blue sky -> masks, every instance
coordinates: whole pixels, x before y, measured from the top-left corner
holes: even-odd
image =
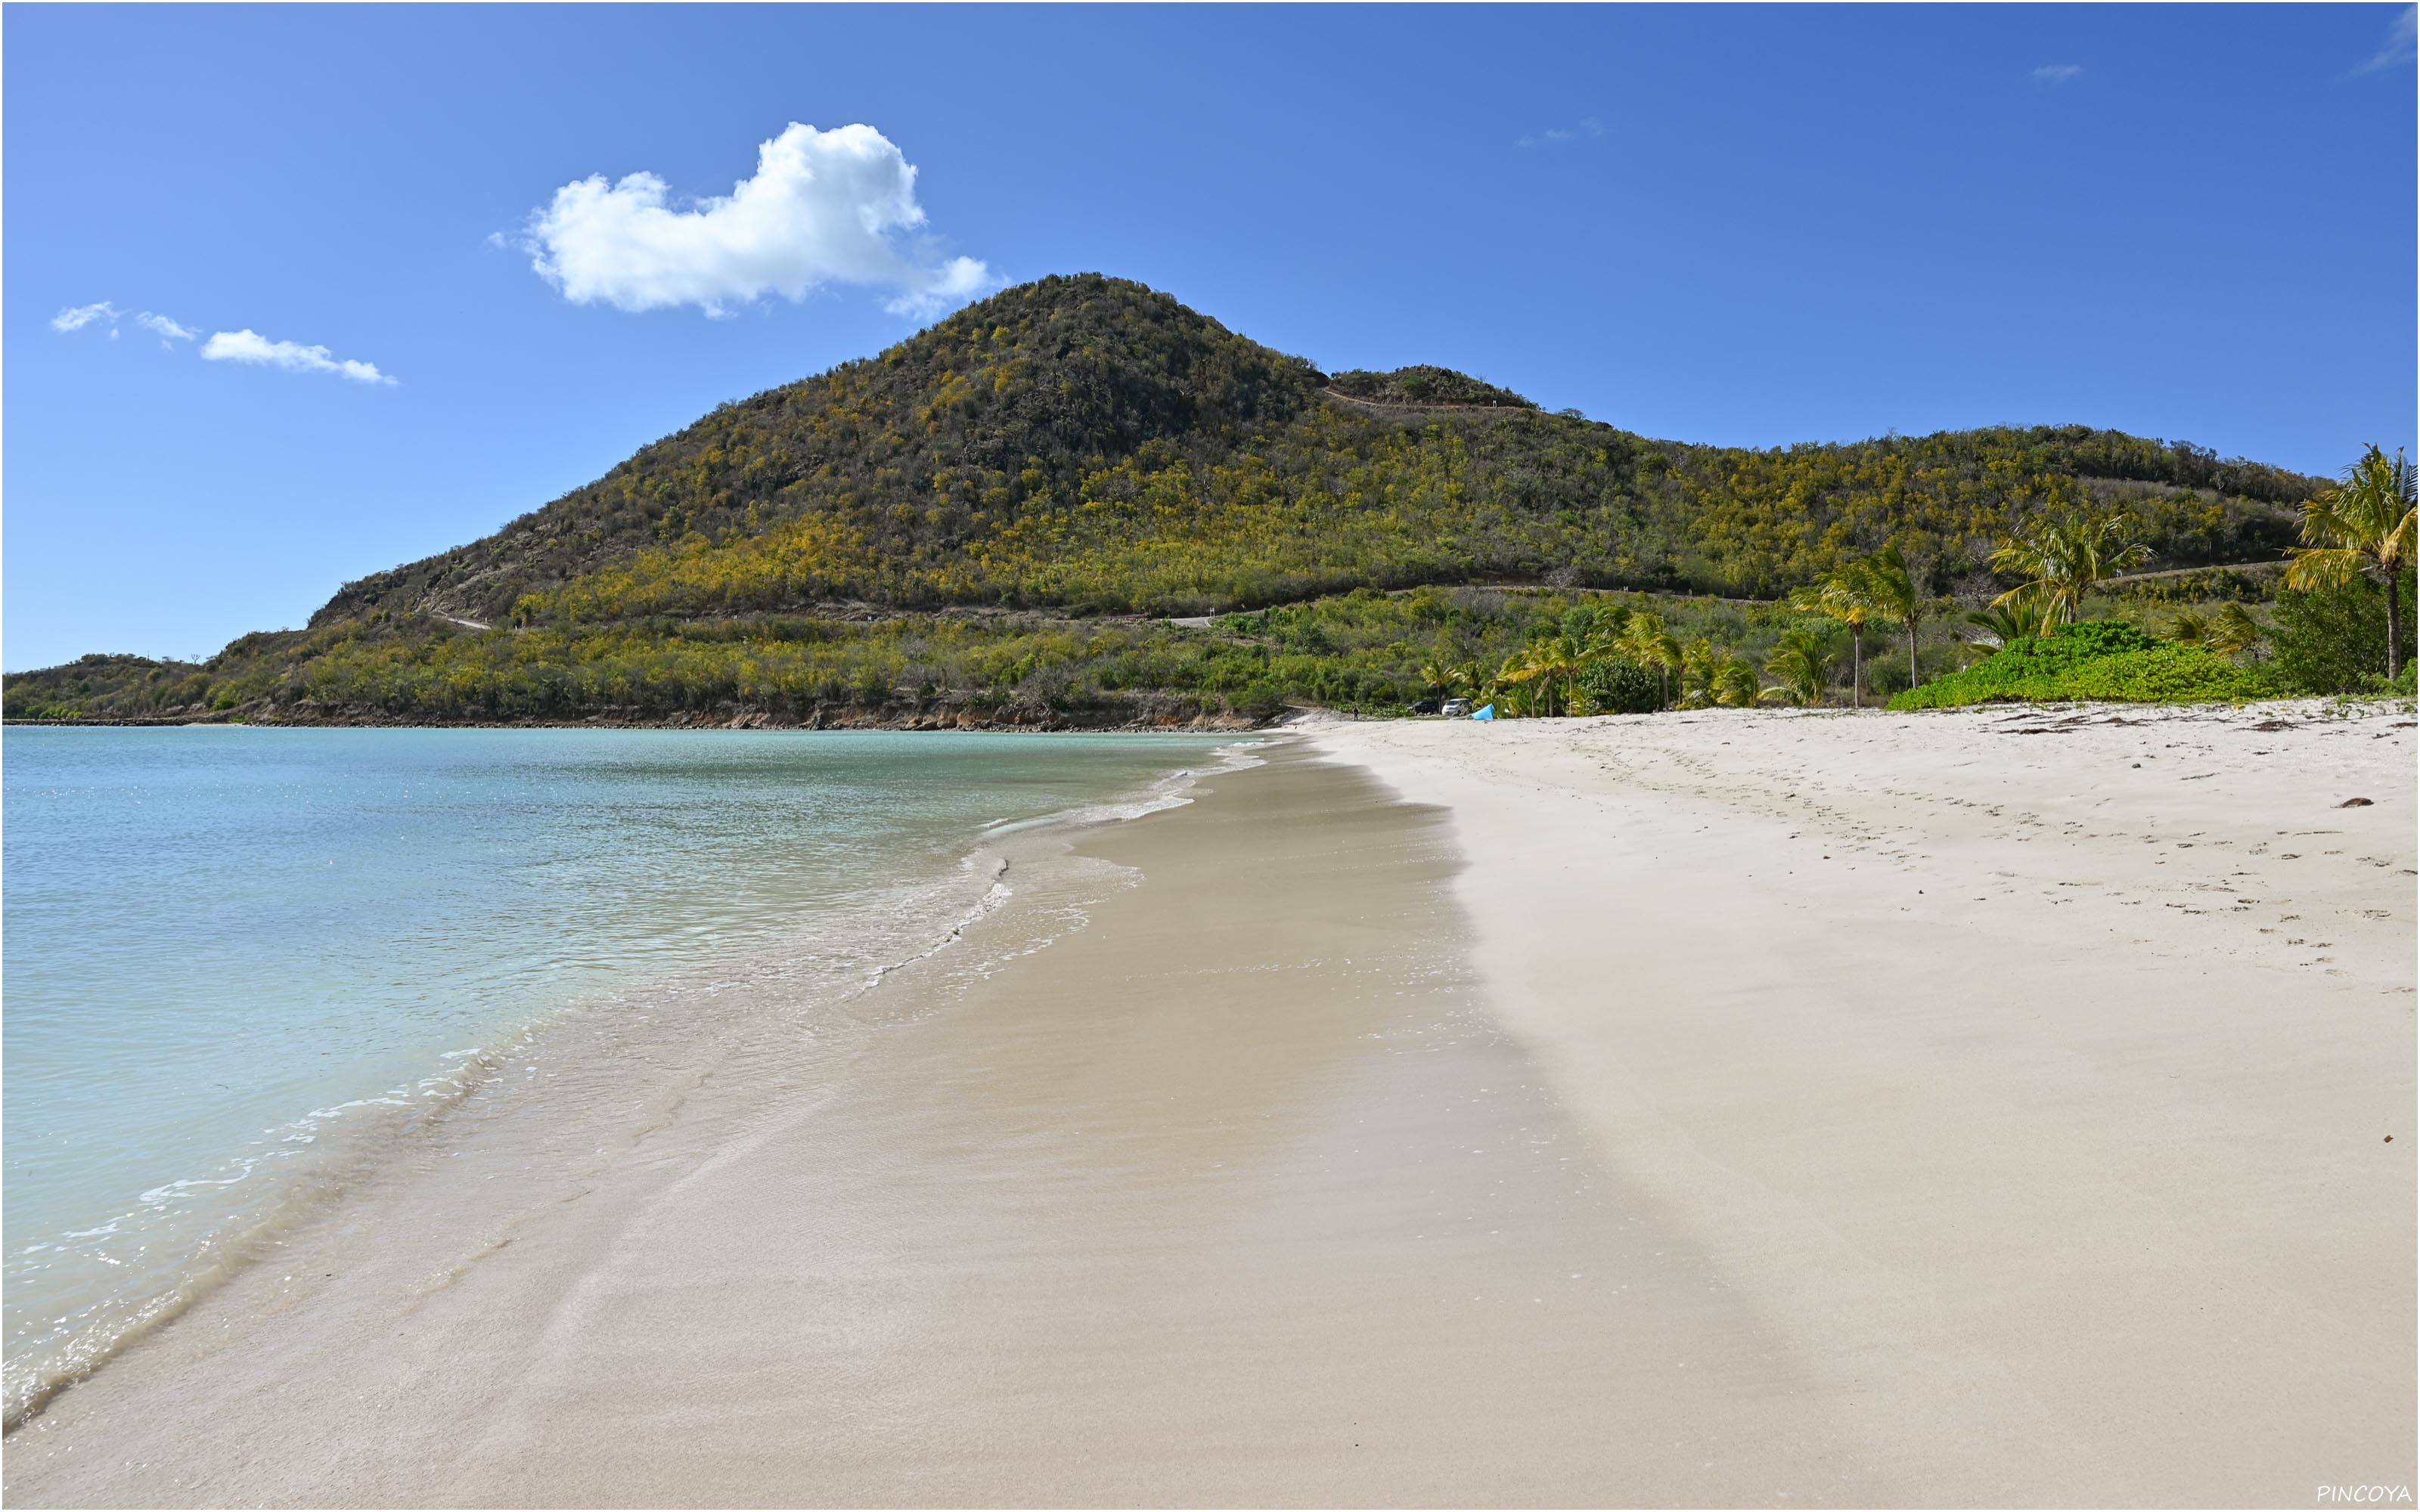
[[[970,286],[1089,269],[1144,280],[1253,337],[1333,368],[1440,362],[1646,434],[1755,446],[2009,422],[2090,422],[2326,472],[2370,442],[2411,444],[2414,412],[2414,75],[2411,7],[986,9],[15,7],[5,12],[5,299],[0,299],[6,666],[40,667],[89,650],[201,655],[246,629],[299,625],[341,581],[473,538],[580,484],[712,406],[896,342]]]

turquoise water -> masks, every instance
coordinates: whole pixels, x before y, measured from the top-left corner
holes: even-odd
[[[537,1021],[727,960],[776,954],[814,970],[860,974],[939,941],[984,887],[966,859],[987,830],[1150,793],[1178,769],[1214,764],[1215,737],[839,733],[209,729],[10,730],[5,738],[0,1050],[5,1050],[5,1312],[11,1413],[38,1381],[95,1354],[279,1195],[281,1176],[365,1109],[402,1106],[448,1086],[448,1072]]]

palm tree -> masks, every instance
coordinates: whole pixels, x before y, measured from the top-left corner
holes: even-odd
[[[1730,653],[1725,653],[1714,676],[1714,695],[1715,702],[1726,707],[1749,707],[1757,702],[1760,690],[1754,669],[1745,658]]]
[[[2286,575],[2286,585],[2300,592],[2342,586],[2364,575],[2381,579],[2384,585],[2387,612],[2387,674],[2393,680],[2401,671],[2397,594],[2398,571],[2414,555],[2415,501],[2420,501],[2414,471],[2400,448],[2391,462],[2374,443],[2346,473],[2343,486],[2324,490],[2303,505],[2302,538],[2304,543]]]
[[[1682,660],[1682,688],[1680,706],[1685,708],[1704,707],[1715,702],[1716,680],[1723,662],[1707,637],[1699,637],[1685,648]]]
[[[2209,617],[2190,607],[2177,607],[2170,611],[2166,638],[2184,645],[2207,645],[2212,638],[2213,626]]]
[[[1877,602],[1869,583],[1870,575],[1864,563],[1853,563],[1790,595],[1791,608],[1823,614],[1848,625],[1853,640],[1853,707],[1862,707],[1862,639],[1866,625],[1877,611]]]
[[[1650,649],[1653,662],[1665,683],[1665,692],[1668,702],[1671,701],[1670,680],[1677,674],[1681,667],[1683,654],[1681,643],[1674,633],[1667,629],[1656,636]]]
[[[1669,673],[1682,664],[1683,653],[1677,639],[1668,629],[1661,616],[1651,610],[1634,610],[1611,644],[1614,649],[1640,665],[1657,669],[1661,702],[1670,703]]]
[[[1566,711],[1574,687],[1593,657],[1579,642],[1568,636],[1547,636],[1509,656],[1498,674],[1498,682],[1519,691],[1520,712],[1553,717]]]
[[[1452,696],[1460,685],[1459,669],[1446,662],[1442,657],[1433,656],[1420,667],[1418,673],[1428,693]]]
[[[2267,635],[2267,630],[2241,602],[2227,602],[2219,610],[2205,642],[2210,649],[2222,655],[2237,656],[2256,648]]]
[[[2031,638],[2040,627],[2042,616],[2040,605],[2029,595],[2009,601],[2004,596],[1988,608],[1971,610],[1964,615],[1965,622],[1986,632],[1993,643],[1987,647],[1972,641],[1967,643],[1969,653],[1987,656],[2018,640]]]
[[[1492,703],[1501,717],[1520,717],[1528,712],[1531,701],[1530,680],[1522,674],[1527,656],[1526,651],[1510,654],[1497,671],[1473,695],[1484,703]]]
[[[1526,712],[1533,688],[1534,675],[1529,667],[1529,651],[1526,648],[1507,655],[1490,682],[1486,694],[1498,707],[1499,713],[1515,717]]]
[[[1878,613],[1903,625],[1910,644],[1910,688],[1919,686],[1918,630],[1927,601],[1916,582],[1900,547],[1892,542],[1866,559],[1863,564],[1868,594]]]
[[[1590,658],[1581,643],[1567,634],[1544,639],[1530,647],[1530,662],[1539,683],[1548,717],[1567,712],[1572,692]]]
[[[2025,595],[2037,595],[2042,611],[2039,635],[2054,635],[2057,625],[2074,621],[2084,596],[2101,581],[2151,558],[2149,548],[2131,538],[2133,523],[2125,509],[2113,507],[2098,511],[2071,510],[2038,523],[2033,532],[2003,542],[1991,560],[1996,569],[2024,576],[2027,581],[1993,601],[1996,605],[2011,603]]]
[[[1783,631],[1765,666],[1766,672],[1778,680],[1776,686],[1763,689],[1761,696],[1803,707],[1820,704],[1832,672],[1832,660],[1814,631],[1802,627]]]

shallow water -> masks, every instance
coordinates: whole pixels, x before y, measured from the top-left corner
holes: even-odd
[[[9,1412],[121,1334],[280,1201],[330,1148],[377,1138],[397,1118],[445,1102],[502,1045],[551,1014],[612,1011],[652,982],[703,982],[733,962],[771,969],[810,1003],[815,978],[858,980],[943,940],[992,886],[969,856],[986,833],[1073,809],[1139,799],[1175,770],[1211,762],[1216,737],[582,731],[293,731],[191,729],[10,731],[6,741],[5,959],[7,1399]]]

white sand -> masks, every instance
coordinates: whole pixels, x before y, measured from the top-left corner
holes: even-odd
[[[1963,711],[1913,716],[1725,711],[1591,721],[1330,723],[1313,737],[1419,802],[1450,809],[1490,999],[1616,1180],[1652,1196],[1678,1231],[1781,1336],[1893,1493],[1920,1503],[2311,1504],[2320,1485],[2415,1484],[2414,770],[2412,714],[2375,708],[2347,717],[2309,703],[2244,710]]]

